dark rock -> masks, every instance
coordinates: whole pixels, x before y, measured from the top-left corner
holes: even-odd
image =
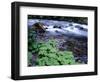
[[[71,24],[70,22],[69,26],[73,26],[72,22]]]
[[[36,23],[32,26],[34,30],[38,33],[43,33],[47,30],[44,28],[44,24],[39,22],[37,23]]]
[[[80,30],[86,31],[88,30],[82,27],[83,26],[76,25],[75,28],[78,28]]]
[[[61,29],[61,26],[58,26],[56,25],[52,28],[57,28]]]

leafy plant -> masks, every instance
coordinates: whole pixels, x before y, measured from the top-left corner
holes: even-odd
[[[32,56],[33,54],[37,56],[36,59],[36,61],[34,62],[36,66],[44,66],[59,65],[65,65],[69,64],[67,65],[75,64],[75,60],[72,52],[70,51],[60,51],[57,47],[57,46],[56,42],[57,44],[56,40],[52,40],[52,39],[47,41],[47,42],[42,41],[38,43],[36,40],[36,32],[32,30],[29,30],[28,39],[28,65],[31,66],[33,65],[32,58]]]
[[[37,65],[41,66],[41,65],[45,66],[44,65],[50,66],[51,65],[62,65],[71,64],[75,64],[75,60],[73,55],[72,52],[68,51],[59,51],[56,46],[56,41],[54,40],[50,40],[47,42],[42,42],[38,44],[38,54]]]

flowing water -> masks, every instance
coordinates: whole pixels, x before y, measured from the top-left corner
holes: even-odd
[[[59,21],[49,20],[42,20],[40,21],[36,19],[29,19],[28,22],[28,26],[32,27],[31,26],[35,23],[38,22],[42,22],[44,25],[45,23],[44,28],[46,28],[46,31],[51,34],[54,35],[58,35],[62,34],[69,35],[78,36],[82,36],[87,37],[87,28],[88,30],[87,25],[81,24],[76,23],[72,22]],[[56,26],[55,28],[53,27]]]

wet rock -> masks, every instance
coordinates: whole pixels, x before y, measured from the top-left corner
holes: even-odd
[[[73,26],[73,24],[71,23],[69,23],[69,26]]]
[[[61,26],[58,26],[56,25],[52,28],[57,28],[61,29]]]
[[[82,54],[84,55],[80,56],[76,56],[74,57],[76,62],[83,63],[87,64],[88,62],[87,55]]]
[[[87,31],[87,29],[82,27],[83,26],[77,25],[74,27],[77,28],[80,30]]]
[[[38,33],[43,33],[47,30],[44,28],[44,24],[39,22],[34,24],[32,25],[34,26],[32,26],[34,30]]]

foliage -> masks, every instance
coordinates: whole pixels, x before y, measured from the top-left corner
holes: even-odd
[[[72,52],[70,51],[60,51],[57,47],[56,40],[52,40],[52,39],[47,41],[47,42],[42,41],[44,42],[39,42],[39,44],[36,40],[36,35],[35,31],[33,31],[29,30],[28,39],[28,65],[31,66],[33,65],[32,58],[32,56],[33,54],[37,56],[37,58],[35,62],[35,65],[38,66],[44,66],[59,65],[65,65],[69,64],[67,65],[75,64],[75,60]]]
[[[31,30],[30,28],[29,30],[28,34],[29,32],[28,37],[28,51],[35,52],[37,51],[37,43],[35,39],[36,37],[36,32]]]
[[[46,66],[55,65],[64,65],[71,64],[75,64],[74,56],[73,56],[72,52],[68,51],[59,51],[56,46],[56,41],[54,40],[50,40],[47,42],[42,42],[38,44],[38,54],[37,65],[41,66],[48,65]]]
[[[35,39],[36,37],[36,32],[31,29],[28,29],[28,66],[32,66],[33,65],[32,56],[33,54],[37,52],[37,44]]]

